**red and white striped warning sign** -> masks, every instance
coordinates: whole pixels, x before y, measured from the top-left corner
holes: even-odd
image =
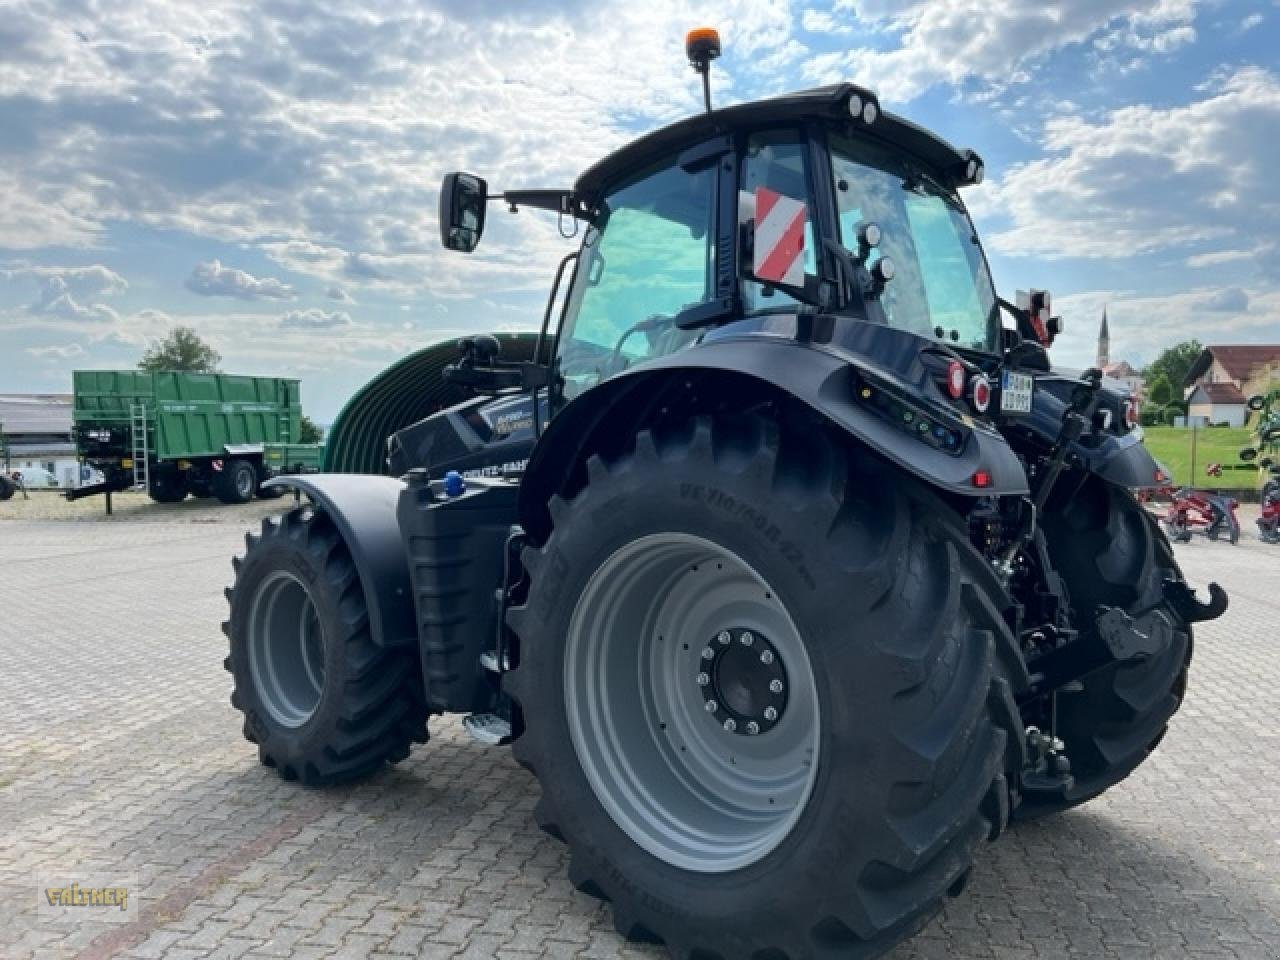
[[[753,272],[760,280],[802,287],[804,280],[803,260],[807,211],[804,203],[759,186],[755,193],[755,222]]]

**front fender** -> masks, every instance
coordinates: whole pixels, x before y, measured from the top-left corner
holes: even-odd
[[[331,517],[350,552],[368,604],[371,635],[374,642],[382,646],[417,645],[417,632],[408,563],[396,513],[399,497],[406,484],[390,477],[355,474],[279,475],[262,486],[299,490]]]
[[[780,393],[802,403],[883,458],[941,491],[966,497],[1024,495],[1029,491],[1023,465],[999,433],[974,421],[953,420],[966,439],[955,455],[932,447],[859,402],[855,394],[860,382],[881,380],[891,390],[895,377],[879,377],[875,364],[780,337],[755,336],[711,341],[624,372],[581,394],[555,415],[532,453],[521,490],[520,515],[527,529],[538,530],[547,498],[560,491],[593,443],[592,436],[605,426],[615,408],[634,402],[642,403],[683,386],[696,393],[696,378],[717,375],[740,379],[760,391]],[[975,486],[974,477],[981,470],[991,482],[981,487]]]

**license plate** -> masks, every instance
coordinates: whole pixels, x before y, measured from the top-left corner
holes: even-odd
[[[1029,375],[1005,371],[1002,377],[1001,400],[1001,411],[1009,413],[1030,413],[1032,406],[1032,397],[1034,389],[1034,378]]]

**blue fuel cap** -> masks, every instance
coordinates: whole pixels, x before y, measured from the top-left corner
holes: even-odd
[[[459,472],[455,470],[450,470],[445,474],[444,481],[444,491],[446,496],[453,497],[459,496],[465,492],[466,486],[465,480]]]

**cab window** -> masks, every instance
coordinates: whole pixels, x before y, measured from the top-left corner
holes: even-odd
[[[689,173],[677,166],[664,166],[605,196],[597,224],[587,228],[560,342],[559,373],[564,379],[564,395],[570,398],[605,378],[647,358],[668,354],[694,341],[697,333],[676,328],[673,320],[683,310],[711,299],[714,281],[714,228],[715,166]]]

